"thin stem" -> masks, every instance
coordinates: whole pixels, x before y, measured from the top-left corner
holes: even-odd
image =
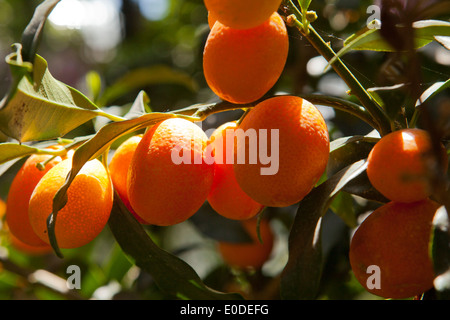
[[[366,109],[359,105],[350,101],[334,97],[312,94],[314,95],[299,95],[300,97],[305,99],[314,104],[321,105],[329,107],[346,112],[356,117],[365,122],[374,128],[377,128],[378,124],[374,120],[372,116],[368,113]]]
[[[111,114],[108,113],[101,110],[97,110],[96,112],[101,116],[105,117],[111,120],[112,121],[117,122],[126,120],[126,118],[125,118]]]
[[[359,100],[364,107],[370,114],[373,118],[376,125],[375,129],[379,131],[381,135],[385,135],[391,131],[391,125],[388,117],[384,111],[355,77],[341,60],[339,57],[332,66],[335,71],[346,83],[349,87],[351,91]],[[327,44],[310,24],[308,25],[309,32],[305,32],[303,24],[299,21],[302,17],[298,17],[298,10],[293,10],[294,14],[288,17],[288,23],[298,28],[303,35],[326,60],[329,61],[336,55],[332,48]],[[292,1],[290,1],[292,6],[293,6]]]

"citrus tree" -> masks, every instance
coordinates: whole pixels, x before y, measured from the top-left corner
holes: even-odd
[[[0,105],[0,130],[4,137],[0,147],[0,172],[5,189],[0,252],[0,291],[3,298],[25,297],[78,299],[123,297],[133,299],[287,299],[425,298],[448,299],[450,286],[448,160],[449,116],[448,71],[428,73],[420,50],[434,43],[447,49],[450,35],[449,8],[446,2],[383,1],[346,12],[360,12],[351,35],[341,38],[325,32],[324,16],[317,13],[331,11],[320,1],[192,1],[202,14],[201,61],[193,72],[202,76],[200,87],[188,74],[163,65],[129,69],[109,84],[101,81],[114,66],[104,66],[103,71],[87,70],[84,85],[77,88],[51,75],[52,62],[39,52],[49,16],[61,0],[45,0],[37,6],[20,39],[11,45],[12,52],[5,57],[11,80]],[[347,89],[344,96],[333,95],[301,85],[315,79],[307,71],[307,56],[322,60],[321,75],[334,74]],[[158,96],[169,101],[177,90],[208,92],[183,105],[169,108],[154,102],[145,88],[152,85],[177,85],[173,93],[162,88]],[[345,57],[355,55],[368,64],[357,67],[358,60]],[[221,119],[217,129],[207,127],[214,119]],[[333,111],[333,122],[322,114]],[[375,19],[367,19],[370,5]],[[370,81],[378,73],[383,79]],[[335,124],[340,116],[344,127]],[[175,7],[184,2],[172,1]]]

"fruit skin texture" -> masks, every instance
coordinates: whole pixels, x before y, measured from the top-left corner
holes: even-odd
[[[6,207],[6,221],[11,234],[15,236],[18,240],[32,246],[48,246],[41,238],[37,236],[31,226],[28,213],[29,201],[35,187],[43,176],[53,167],[63,160],[59,156],[48,162],[43,170],[39,170],[36,166],[37,164],[51,159],[52,155],[44,155],[32,154],[25,162],[19,170],[13,180],[9,189]]]
[[[395,131],[381,138],[373,148],[370,153],[368,159],[367,175],[370,181],[375,188],[387,198],[393,201],[406,202],[412,202],[421,200],[427,198],[431,193],[431,189],[427,177],[427,153],[433,152],[430,138],[427,132],[421,129],[411,128],[413,129],[404,129]],[[445,158],[445,170],[447,167],[447,161],[444,147],[443,154]]]
[[[150,128],[144,135],[133,156],[128,174],[128,193],[131,205],[137,214],[144,220],[153,225],[167,226],[179,223],[191,217],[205,202],[212,185],[214,172],[214,165],[206,160],[207,155],[204,151],[207,145],[208,138],[202,129],[190,121],[178,118],[172,118],[163,121]],[[191,163],[176,163],[172,157],[172,152],[181,158],[187,155]]]
[[[213,148],[215,161],[213,185],[207,199],[212,208],[218,213],[223,216],[230,219],[241,220],[248,219],[254,216],[260,212],[264,206],[258,203],[248,196],[240,187],[237,183],[234,173],[233,163],[228,163],[226,158],[227,152],[232,152],[234,157],[234,148],[232,143],[234,143],[234,138],[231,134],[237,127],[237,122],[227,122],[218,127],[212,134],[210,139],[210,143]],[[230,143],[227,137],[233,139]],[[227,149],[227,143],[232,147]]]
[[[389,202],[371,213],[361,224],[353,235],[350,246],[349,257],[352,269],[357,279],[369,292],[385,298],[402,299],[412,297],[432,288],[434,275],[431,259],[429,255],[429,242],[431,234],[432,220],[439,205],[428,199],[413,203]],[[367,287],[367,280],[371,273],[367,273],[367,268],[371,265],[379,266],[380,289],[371,289]]]
[[[133,215],[141,224],[146,224],[148,223],[136,214],[131,206],[128,195],[127,188],[127,180],[128,170],[131,163],[132,158],[137,147],[142,138],[142,135],[134,135],[122,143],[116,150],[109,164],[109,169],[111,177],[114,187],[122,201],[127,208]]]
[[[277,10],[281,3],[281,0],[244,0],[246,1],[238,0],[205,0],[204,2],[208,11],[213,13],[221,23],[235,29],[246,29],[256,27],[265,21]]]
[[[326,123],[318,109],[308,101],[294,96],[278,96],[266,100],[255,106],[247,115],[240,124],[240,129],[246,132],[250,129],[256,130],[259,137],[258,142],[258,154],[261,136],[260,129],[267,129],[267,149],[270,154],[278,145],[279,153],[278,159],[272,159],[272,162],[278,161],[278,170],[275,174],[261,175],[261,168],[269,166],[262,163],[259,155],[256,164],[251,164],[248,158],[241,164],[237,162],[234,165],[236,179],[241,188],[254,200],[266,206],[277,207],[283,207],[298,203],[313,187],[325,171],[329,156],[329,137]],[[251,152],[249,139],[245,139],[245,143],[236,141],[238,155],[244,151],[247,156]],[[272,142],[271,133],[274,128],[279,130],[279,143]]]
[[[261,236],[262,242],[260,242],[257,232],[257,218],[252,218],[250,219],[241,221],[242,225],[253,240],[253,243],[242,243],[220,242],[218,244],[218,249],[224,261],[230,266],[238,268],[261,268],[270,257],[273,248],[274,240],[274,235],[269,222],[267,219],[261,219],[260,222],[259,231]]]
[[[105,226],[109,218],[113,203],[113,189],[110,177],[100,160],[95,159],[85,163],[67,190],[67,203],[57,214],[55,230],[56,239],[60,248],[75,248],[83,246],[97,237]],[[32,194],[29,205],[29,215],[32,228],[43,241],[50,243],[48,236],[46,220],[52,211],[53,198],[55,194],[65,182],[66,177],[72,166],[72,159],[66,159],[47,172],[37,185]]]
[[[262,24],[254,28],[242,30],[232,29],[217,21],[212,28],[206,42],[203,54],[203,69],[205,78],[211,90],[222,99],[234,103],[241,104],[248,103],[258,100],[274,86],[284,69],[289,49],[289,43],[287,31],[284,22],[278,13],[274,13],[271,17]]]

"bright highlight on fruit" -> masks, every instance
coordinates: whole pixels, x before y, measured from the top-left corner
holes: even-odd
[[[243,120],[239,127],[245,132],[249,130],[255,131],[257,139],[261,139],[260,130],[264,129],[268,131],[279,130],[279,146],[272,146],[271,138],[267,140],[267,152],[277,147],[279,151],[278,161],[279,159],[278,171],[271,175],[261,175],[261,169],[268,166],[259,159],[253,164],[249,161],[248,157],[252,144],[248,138],[236,141],[237,149],[237,154],[243,154],[248,155],[244,163],[235,163],[234,167],[236,180],[243,191],[256,201],[266,206],[281,207],[292,205],[300,201],[314,186],[325,171],[329,156],[329,139],[327,126],[319,110],[311,103],[301,98],[293,96],[278,96],[263,101],[254,107]]]
[[[433,217],[440,205],[428,199],[412,203],[391,202],[380,207],[369,215],[361,224],[352,237],[350,246],[349,257],[352,269],[357,279],[366,290],[376,295],[386,298],[403,299],[419,295],[433,287],[434,272],[429,252],[429,247]]]
[[[172,118],[163,121],[150,128],[144,135],[136,150],[131,162],[128,174],[128,194],[131,206],[139,216],[150,224],[164,226],[173,225],[184,221],[193,215],[204,203],[210,191],[213,180],[214,166],[207,161],[205,150],[208,139],[206,135],[200,127],[190,121],[178,118]]]
[[[212,208],[218,213],[223,216],[230,219],[241,220],[248,219],[256,215],[263,209],[263,205],[259,204],[247,195],[240,187],[237,183],[234,173],[233,162],[229,163],[226,158],[235,160],[234,153],[234,131],[238,127],[236,122],[227,122],[215,130],[211,136],[210,143],[214,151],[214,157],[215,161],[213,185],[207,199]]]
[[[99,160],[95,159],[85,163],[67,190],[67,203],[57,214],[55,229],[56,240],[60,248],[75,248],[80,247],[88,243],[98,236],[105,226],[109,218],[113,203],[113,186],[108,172]],[[72,159],[66,159],[55,166],[46,173],[35,187],[29,203],[29,219],[34,232],[45,242],[50,244],[47,228],[47,218],[52,213],[53,199],[56,193],[65,182],[67,176],[72,166]]]
[[[211,30],[205,45],[203,56],[203,67],[205,78],[212,91],[222,99],[237,104],[251,103],[259,99],[271,89],[278,80],[284,68],[288,54],[289,44],[287,31],[284,22],[278,13],[274,13],[265,22],[251,29],[239,30],[231,28],[217,21]]]
[[[207,9],[210,12],[223,24],[235,29],[246,29],[255,27],[261,24],[269,18],[273,13],[277,11],[281,3],[281,0],[205,0],[204,2]]]
[[[395,131],[385,136],[374,146],[369,155],[368,160],[367,174],[370,181],[377,190],[390,200],[404,202],[412,202],[421,200],[426,198],[431,194],[430,175],[432,168],[436,166],[436,162],[432,156],[432,143],[429,135],[425,130],[412,128]],[[442,148],[444,171],[447,167],[447,157],[443,145]]]

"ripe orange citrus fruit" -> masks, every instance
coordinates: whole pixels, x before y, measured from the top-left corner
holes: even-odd
[[[433,163],[430,155],[432,151],[432,145],[429,134],[425,130],[413,128],[411,129],[404,129],[395,131],[381,138],[373,148],[369,155],[367,165],[367,174],[370,181],[374,187],[387,198],[394,201],[407,202],[414,202],[428,197],[431,193],[431,187],[429,181],[428,170]],[[447,161],[445,158],[445,169],[447,168]],[[444,148],[442,154],[446,157]]]
[[[262,210],[263,206],[252,199],[243,191],[237,183],[234,173],[233,162],[227,161],[227,154],[231,153],[230,159],[234,161],[234,131],[237,127],[237,122],[228,122],[218,127],[212,134],[210,140],[213,149],[215,162],[214,173],[214,178],[212,187],[207,199],[212,208],[218,213],[223,216],[230,219],[241,220],[248,219],[254,216]]]
[[[2,199],[0,197],[0,220],[1,222],[6,212],[6,202]],[[0,226],[1,228],[1,223]]]
[[[273,248],[274,240],[274,235],[269,222],[267,219],[260,219],[259,231],[261,238],[261,242],[258,236],[257,223],[257,218],[252,218],[250,219],[241,221],[242,225],[254,242],[246,243],[218,242],[218,249],[224,261],[230,266],[238,268],[259,268],[263,266],[265,262],[269,259]]]
[[[95,159],[85,163],[72,182],[67,191],[67,204],[56,214],[55,235],[60,248],[75,248],[80,247],[90,242],[99,235],[105,226],[109,218],[113,203],[113,186],[107,170],[99,160]],[[56,193],[65,182],[67,176],[72,166],[72,159],[66,159],[58,164],[48,171],[35,187],[29,203],[29,216],[31,225],[36,234],[46,243],[50,243],[47,230],[47,218],[52,213],[53,199]]]
[[[241,137],[236,133],[236,152],[238,158],[234,165],[236,179],[243,191],[256,201],[266,206],[279,207],[289,206],[298,202],[312,189],[326,169],[329,155],[329,137],[326,123],[318,109],[308,101],[294,96],[278,96],[263,101],[254,107],[244,118],[239,127],[242,131]],[[245,155],[245,160],[238,160]]]
[[[17,173],[12,182],[8,193],[6,209],[6,221],[11,234],[12,234],[20,241],[32,246],[47,246],[47,244],[39,237],[34,232],[29,221],[28,211],[30,198],[35,187],[43,176],[53,167],[63,160],[59,157],[52,159],[52,155],[36,154],[29,156]],[[36,167],[37,164],[50,160],[45,166],[44,170],[41,170]]]
[[[289,44],[287,31],[284,22],[278,13],[273,13],[271,17],[262,24],[254,28],[242,30],[233,29],[217,21],[211,30],[206,42],[203,54],[203,65],[204,75],[210,89],[222,99],[237,104],[249,103],[258,100],[272,88],[278,80],[284,68],[288,54]]]
[[[418,295],[433,287],[434,274],[431,259],[429,255],[429,244],[433,217],[440,205],[428,199],[413,203],[389,202],[371,213],[360,225],[356,230],[351,240],[349,257],[352,269],[359,282],[370,292],[381,297],[397,299],[402,299]],[[373,271],[369,272],[369,266],[377,266],[378,274]],[[375,286],[377,276],[379,281],[379,287]]]
[[[30,245],[20,240],[12,234],[6,221],[2,225],[2,220],[6,212],[6,203],[0,198],[0,236],[2,235],[1,231],[3,231],[6,239],[6,243],[10,245],[15,249],[26,254],[31,255],[40,255],[52,252],[53,250],[51,246],[43,242],[38,245]],[[29,228],[31,229],[31,226],[28,221]],[[34,231],[32,230],[33,235],[35,235]]]
[[[238,0],[205,0],[204,2],[206,7],[209,12],[213,12],[221,23],[235,29],[246,29],[255,27],[261,24],[269,18],[273,13],[277,11],[281,3],[281,0],[244,0],[246,1]]]
[[[165,226],[177,224],[191,217],[205,202],[212,185],[214,170],[213,163],[208,163],[205,151],[208,139],[205,133],[200,127],[188,120],[177,118],[172,118],[163,121],[153,126],[145,133],[135,151],[128,174],[128,195],[132,207],[139,216],[149,224]]]
[[[109,164],[109,169],[113,185],[119,196],[124,204],[127,208],[139,222],[143,224],[147,224],[143,219],[136,214],[130,204],[127,189],[127,176],[131,161],[137,146],[142,139],[142,135],[134,135],[123,142],[116,150]]]

